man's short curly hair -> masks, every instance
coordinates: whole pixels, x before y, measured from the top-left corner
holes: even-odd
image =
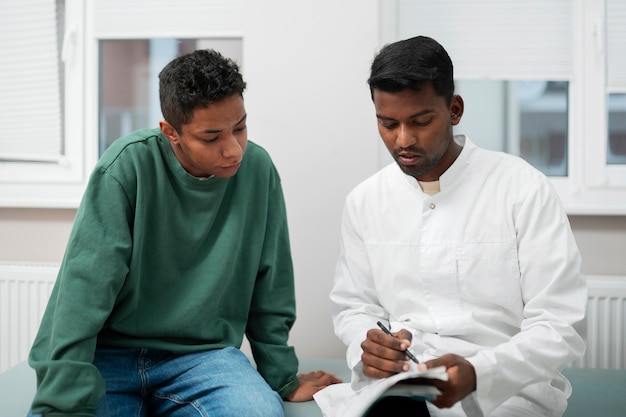
[[[159,74],[159,93],[161,109],[164,119],[180,132],[181,126],[189,122],[195,109],[199,107],[207,107],[210,103],[215,102],[234,94],[242,96],[246,86],[237,64],[232,60],[223,56],[219,52],[212,50],[197,50],[191,53],[176,58],[166,65]]]

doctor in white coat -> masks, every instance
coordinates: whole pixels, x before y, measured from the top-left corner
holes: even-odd
[[[453,65],[444,47],[429,37],[415,37],[385,46],[373,60],[369,82],[381,138],[395,161],[358,185],[347,197],[341,227],[340,249],[331,297],[335,332],[347,346],[347,362],[353,373],[351,389],[342,393],[344,405],[369,386],[410,369],[405,351],[409,350],[428,368],[444,367],[446,379],[428,379],[441,393],[428,403],[388,397],[366,415],[375,416],[403,406],[408,415],[509,416],[562,416],[572,387],[559,372],[585,352],[585,325],[587,290],[579,253],[566,215],[548,179],[519,157],[478,148],[466,135],[453,135],[453,126],[459,123],[465,106],[461,97],[454,94]],[[326,415],[331,416],[337,412],[324,406],[339,386],[315,396]],[[378,320],[391,329],[392,337],[378,328]]]

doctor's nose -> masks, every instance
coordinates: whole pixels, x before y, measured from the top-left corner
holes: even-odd
[[[403,125],[401,125],[398,130],[396,141],[397,145],[402,148],[407,148],[416,143],[417,139],[411,129]]]

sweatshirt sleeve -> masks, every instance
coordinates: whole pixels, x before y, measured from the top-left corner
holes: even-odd
[[[293,348],[287,344],[290,330],[295,320],[295,304],[294,277],[285,204],[278,174],[272,166],[272,173],[267,210],[267,221],[260,262],[246,330],[246,334],[259,372],[273,389],[283,398],[295,390],[299,384],[297,376],[298,361]]]
[[[96,170],[92,175],[76,217],[61,267],[37,336],[30,353],[29,362],[37,373],[37,390],[32,406],[32,413],[41,413],[47,416],[94,416],[96,404],[105,392],[104,382],[98,370],[93,364],[97,335],[104,325],[126,276],[131,248],[131,208],[128,197],[118,182],[104,171]]]

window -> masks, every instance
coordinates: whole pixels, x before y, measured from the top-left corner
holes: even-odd
[[[115,137],[140,127],[151,127],[160,116],[154,95],[158,88],[156,77],[163,63],[189,47],[214,47],[215,42],[235,42],[235,54],[242,54],[243,0],[188,0],[182,3],[169,0],[32,0],[21,6],[16,2],[0,14],[0,45],[4,57],[0,63],[1,108],[0,125],[5,133],[0,140],[0,207],[77,207],[90,173],[102,152]],[[121,81],[135,83],[123,94],[115,96],[108,93],[110,85],[118,94]],[[27,82],[32,87],[35,81],[41,81],[37,88],[19,88],[20,83]],[[2,118],[15,108],[15,115]],[[33,97],[23,97],[28,92],[32,92]],[[25,102],[26,110],[17,107]]]
[[[114,140],[135,130],[147,127],[157,127],[159,121],[162,117],[160,108],[158,92],[158,74],[165,65],[174,58],[198,49],[212,48],[218,50],[242,66],[242,38],[204,39],[183,39],[161,38],[157,39],[100,40],[100,60],[99,65],[100,83],[99,130],[99,157]]]
[[[453,0],[399,0],[381,3],[383,20],[383,43],[418,35],[435,37],[448,51],[454,63],[457,91],[466,101],[466,112],[456,132],[465,133],[480,146],[519,155],[549,176],[569,214],[626,214],[626,54],[626,4],[621,0],[589,2],[577,0],[511,0],[506,2]]]
[[[3,53],[3,58],[0,62],[0,80],[2,87],[0,122],[3,132],[0,142],[0,157],[5,162],[38,159],[51,162],[59,159],[63,153],[61,117],[61,74],[60,43],[64,32],[63,15],[64,2],[52,0],[34,0],[29,3],[19,2],[5,9],[0,16],[0,25],[3,29],[0,43]],[[39,150],[35,156],[32,152],[33,148]]]
[[[3,55],[0,71],[2,94],[0,98],[1,113],[0,122],[3,132],[0,142],[0,204],[4,206],[43,206],[54,207],[75,204],[80,195],[84,172],[83,113],[81,82],[83,78],[82,29],[82,2],[78,0],[34,0],[23,4],[17,2],[4,10],[0,17],[0,45]],[[66,123],[70,113],[76,123]],[[64,83],[65,78],[72,78],[75,83]]]
[[[568,99],[569,83],[564,81],[529,80],[519,81],[469,80],[455,81],[456,92],[463,97],[466,107],[466,112],[459,125],[455,127],[455,133],[464,133],[481,146],[486,148],[514,154],[522,157],[548,176],[568,176],[568,141]]]
[[[626,48],[626,6],[622,0],[607,0],[606,4],[607,24],[607,90],[608,132],[607,163],[613,165],[626,164],[626,56],[624,52]]]
[[[607,164],[626,164],[626,94],[608,94],[608,137]]]

